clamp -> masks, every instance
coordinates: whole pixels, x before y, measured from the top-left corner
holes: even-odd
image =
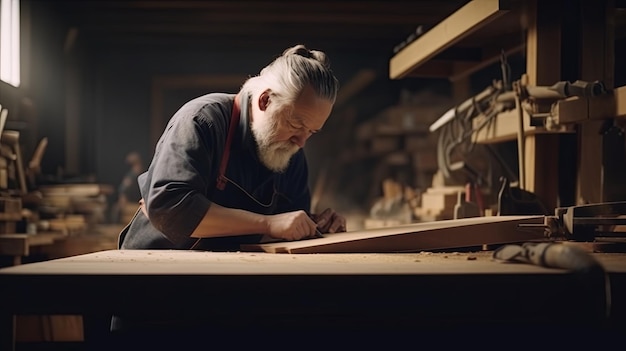
[[[554,216],[545,216],[543,225],[529,224],[520,224],[520,227],[542,227],[547,238],[564,238],[568,240],[579,241],[593,241],[598,239],[607,240],[621,238],[626,238],[626,232],[614,231],[616,225],[626,225],[626,218],[618,216],[626,214],[626,201],[618,201],[616,202],[609,202],[556,208]]]

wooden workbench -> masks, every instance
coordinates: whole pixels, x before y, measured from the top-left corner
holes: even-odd
[[[14,315],[60,314],[107,315],[111,314],[172,316],[198,321],[210,326],[203,333],[215,332],[214,338],[229,332],[299,332],[323,328],[325,335],[347,332],[404,332],[414,336],[416,331],[483,325],[494,326],[539,326],[543,328],[608,328],[614,332],[626,324],[626,254],[594,254],[609,273],[612,299],[609,317],[604,314],[604,285],[592,283],[583,276],[565,271],[526,264],[504,263],[492,260],[490,251],[475,252],[371,254],[281,254],[241,252],[224,253],[191,251],[159,251],[112,250],[0,269],[0,304],[4,336],[9,336]],[[12,346],[8,337],[0,349],[7,350]]]

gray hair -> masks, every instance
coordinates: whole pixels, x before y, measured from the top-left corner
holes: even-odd
[[[315,50],[309,50],[303,45],[297,45],[287,49],[271,63],[261,70],[259,75],[248,79],[242,87],[241,91],[249,93],[261,93],[257,89],[270,89],[275,102],[280,106],[294,103],[306,85],[310,86],[320,98],[326,99],[334,103],[340,84],[330,68],[330,62],[325,53]]]

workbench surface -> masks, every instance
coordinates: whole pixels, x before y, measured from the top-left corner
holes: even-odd
[[[492,251],[439,253],[435,252],[372,254],[277,254],[258,252],[216,252],[160,250],[111,250],[0,269],[0,316],[8,329],[12,315],[58,314],[148,316],[183,318],[210,324],[210,330],[267,331],[310,330],[323,324],[326,333],[353,330],[371,332],[394,331],[470,325],[525,326],[584,328],[591,326],[607,326],[613,331],[626,329],[626,254],[593,254],[605,268],[610,284],[601,277],[590,277],[560,269],[547,268],[523,263],[506,263],[492,260]],[[607,291],[611,297],[607,304]]]
[[[503,262],[492,259],[492,251],[433,253],[435,252],[371,254],[277,254],[258,252],[218,252],[167,250],[109,250],[77,256],[11,267],[0,270],[0,281],[2,276],[73,275],[231,275],[378,275],[401,274],[417,275],[450,274],[563,274],[564,270],[541,267],[529,264]],[[609,272],[626,273],[626,253],[606,254],[593,254]]]

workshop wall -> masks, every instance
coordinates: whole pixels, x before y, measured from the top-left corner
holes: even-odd
[[[96,127],[95,140],[95,156],[96,162],[93,169],[102,181],[115,182],[121,171],[114,165],[121,163],[126,153],[133,150],[138,150],[147,158],[151,157],[154,144],[150,134],[152,113],[151,106],[151,88],[155,78],[167,76],[195,76],[228,75],[245,69],[251,75],[257,74],[264,64],[268,62],[276,55],[275,51],[244,53],[223,53],[212,51],[189,50],[189,52],[157,53],[145,52],[106,52],[106,59],[97,53],[98,61],[93,62],[98,90],[98,99],[93,104],[93,111],[84,116],[91,121],[85,127]],[[167,119],[187,100],[211,91],[194,87],[186,89],[164,91],[162,116]],[[340,54],[329,53],[333,59],[334,67],[343,82],[352,72],[340,69],[342,60],[354,61],[348,56],[343,58]],[[238,88],[228,87],[217,91],[236,92]],[[318,139],[324,139],[323,133]],[[370,59],[375,62],[383,60]]]
[[[20,139],[24,158],[28,160],[35,147],[36,141],[42,136],[48,136],[49,144],[43,163],[48,173],[56,174],[56,165],[63,165],[64,161],[65,95],[65,87],[63,41],[67,28],[58,22],[54,15],[37,7],[23,6],[22,11],[24,15],[22,21],[22,81],[19,89],[0,81],[0,104],[9,110],[8,119],[5,128],[20,131]]]
[[[285,48],[269,48],[264,51],[221,52],[218,48],[208,47],[204,48],[192,47],[176,51],[154,50],[150,51],[140,48],[114,48],[102,43],[95,42],[77,32],[73,37],[71,23],[63,22],[63,16],[41,2],[34,2],[29,9],[30,36],[25,42],[30,52],[30,62],[25,68],[31,78],[17,93],[32,102],[39,126],[22,126],[24,130],[37,135],[29,139],[33,145],[26,145],[25,150],[33,150],[35,141],[44,136],[49,137],[49,144],[42,163],[42,172],[47,180],[53,182],[67,180],[94,181],[117,186],[126,169],[124,158],[130,151],[138,151],[147,162],[152,155],[154,143],[150,128],[153,121],[153,89],[155,80],[165,77],[195,77],[238,74],[243,71],[253,76]],[[354,124],[374,117],[382,109],[399,102],[401,91],[422,89],[433,81],[414,79],[391,81],[387,77],[388,56],[378,53],[325,50],[331,59],[333,68],[341,83],[345,84],[361,70],[367,68],[376,72],[375,81],[347,103],[335,109],[323,133],[313,138],[307,147],[313,181],[319,169],[328,157],[336,156],[336,142],[351,139],[344,134],[338,135],[332,130],[346,128],[347,113],[356,116],[349,122]],[[195,86],[185,89],[171,89],[163,96],[162,115],[168,119],[183,102],[211,90]],[[78,148],[68,146],[68,137],[78,140]],[[235,92],[238,87],[229,86],[218,90]],[[21,118],[19,109],[12,112],[14,118]]]

